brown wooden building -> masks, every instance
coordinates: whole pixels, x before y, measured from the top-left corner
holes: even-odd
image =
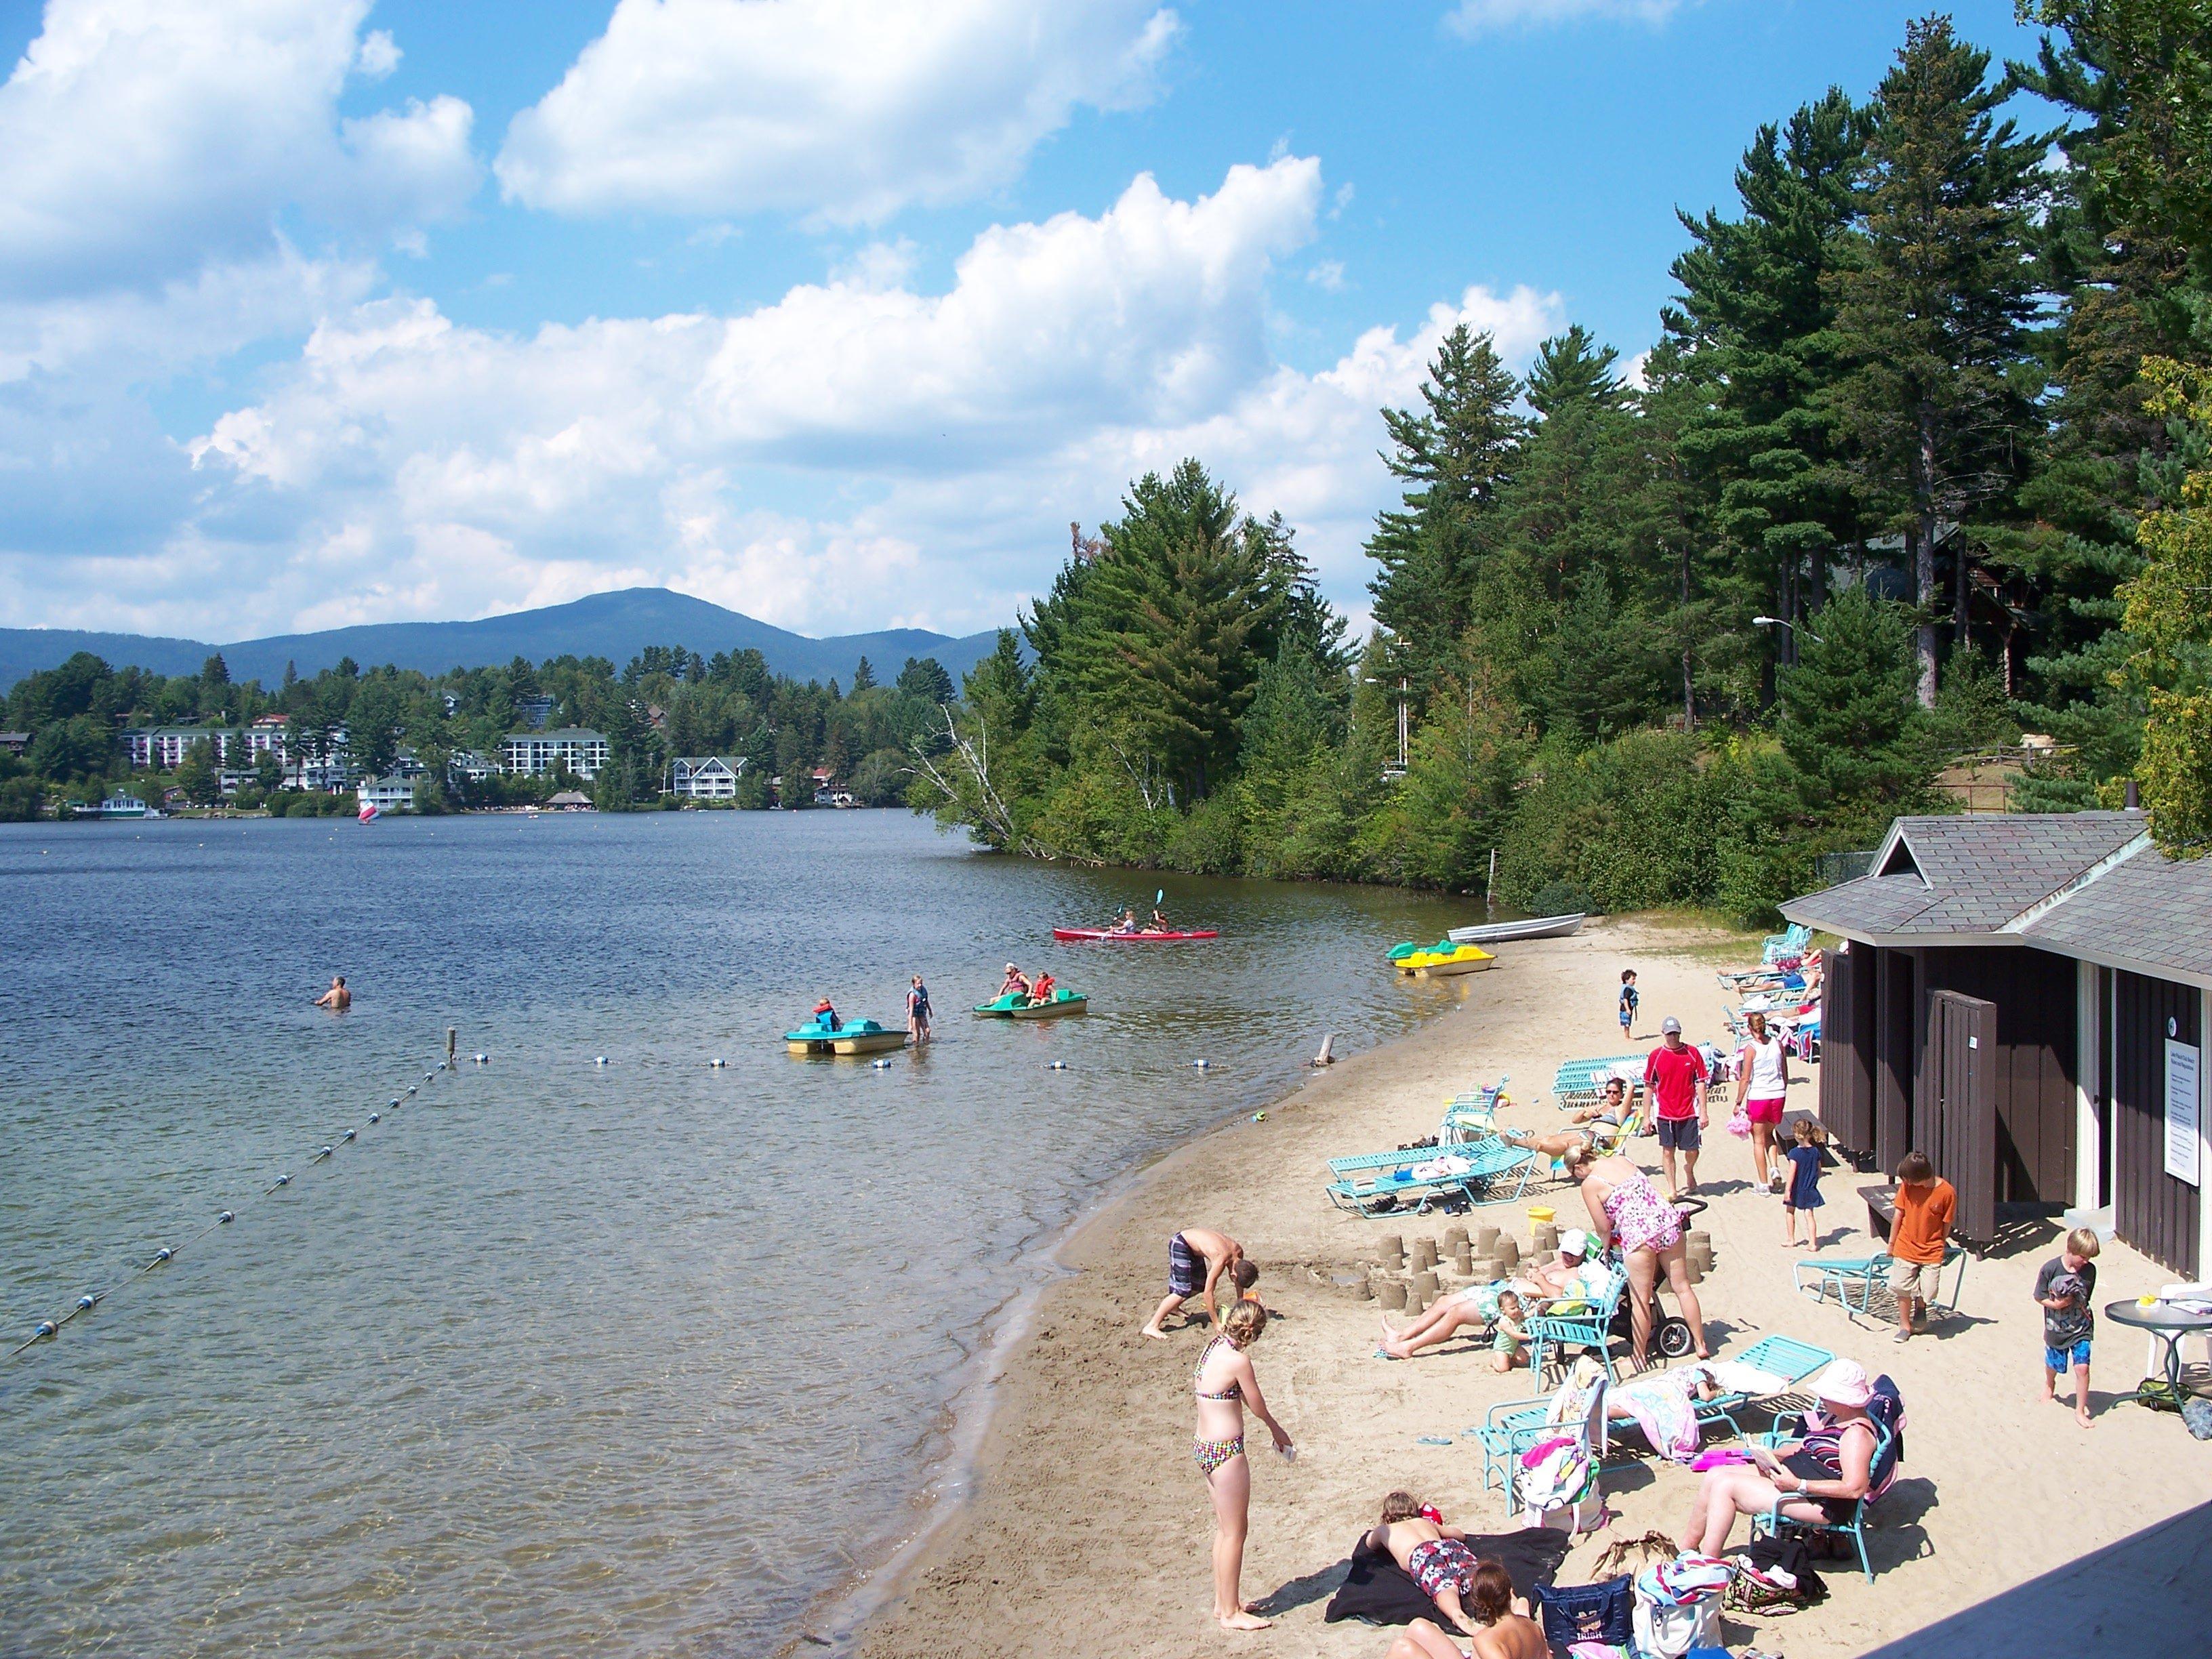
[[[1959,1234],[1972,1243],[1993,1239],[1998,1203],[2023,1202],[2102,1212],[2125,1241],[2191,1280],[2212,1265],[2212,1206],[2202,1202],[2201,1184],[2212,1164],[2202,1049],[2212,1018],[2212,860],[2171,861],[2153,847],[2139,812],[1899,818],[1865,877],[1783,904],[1786,917],[1843,938],[1826,970],[1820,1110],[1835,1139],[1890,1170],[1909,1149],[1925,1150],[1960,1193]]]

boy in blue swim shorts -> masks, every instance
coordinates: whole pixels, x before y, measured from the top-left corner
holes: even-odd
[[[2054,1401],[2058,1379],[2070,1369],[2073,1376],[2076,1419],[2084,1427],[2090,1426],[2089,1369],[2094,1324],[2093,1304],[2100,1240],[2090,1229],[2076,1229],[2069,1234],[2063,1253],[2039,1269],[2034,1289],[2035,1298],[2045,1310],[2045,1374],[2042,1399]]]

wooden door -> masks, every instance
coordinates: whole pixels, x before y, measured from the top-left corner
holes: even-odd
[[[1933,1098],[1924,1103],[1931,1118],[1923,1145],[1941,1176],[1951,1182],[1958,1194],[1956,1231],[1969,1243],[1984,1245],[1994,1241],[1997,1166],[1996,1100],[1996,1007],[1992,1002],[1941,990],[1929,1000],[1926,1077]]]

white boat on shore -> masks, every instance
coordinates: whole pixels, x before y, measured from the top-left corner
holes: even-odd
[[[1449,930],[1448,936],[1455,944],[1491,945],[1495,943],[1572,935],[1588,917],[1586,912],[1513,921],[1474,926]]]

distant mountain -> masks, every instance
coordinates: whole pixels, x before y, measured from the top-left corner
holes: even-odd
[[[167,674],[197,673],[206,657],[221,649],[233,678],[278,684],[289,661],[306,678],[349,657],[363,667],[393,665],[428,673],[503,664],[519,654],[533,661],[565,654],[603,656],[619,667],[647,645],[682,646],[704,655],[751,647],[760,651],[772,671],[802,679],[849,681],[860,657],[867,656],[880,681],[894,678],[908,656],[936,658],[957,680],[995,646],[994,631],[956,639],[926,630],[900,629],[815,640],[695,598],[656,587],[599,593],[572,603],[472,621],[374,624],[228,643],[62,629],[0,629],[0,690],[80,651],[91,651],[118,667],[133,665]]]

